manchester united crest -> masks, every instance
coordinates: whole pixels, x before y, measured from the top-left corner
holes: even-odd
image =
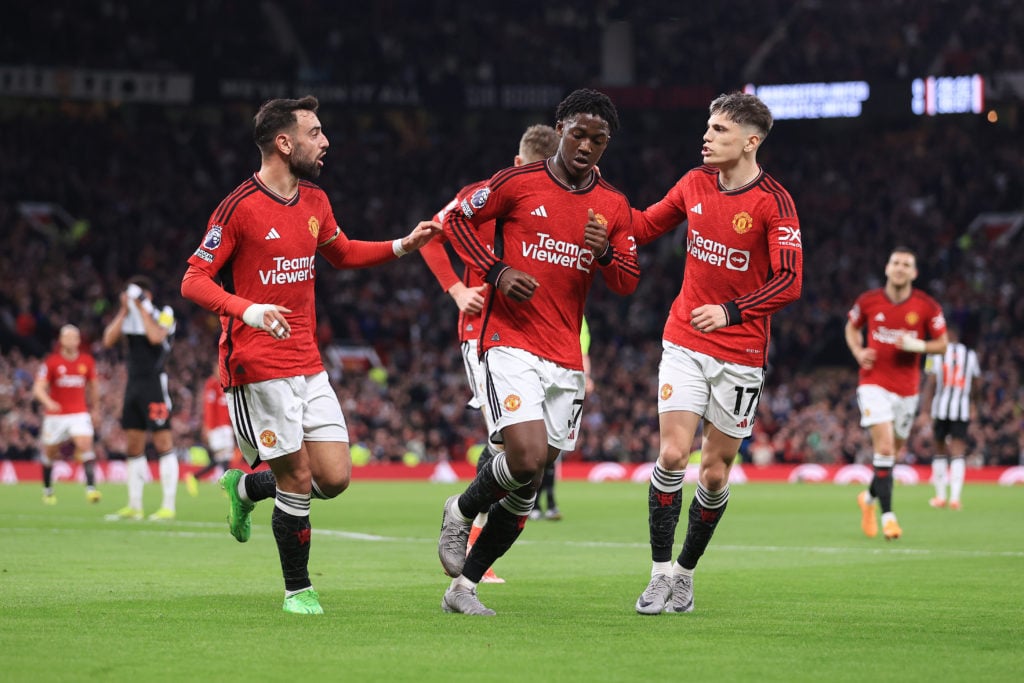
[[[277,443],[277,436],[273,431],[269,430],[264,430],[260,435],[259,439],[262,445],[268,448],[274,447]]]
[[[319,231],[320,227],[318,219],[314,216],[311,216],[308,221],[308,228],[311,235],[315,238],[318,236]]]
[[[753,220],[749,213],[743,211],[733,216],[732,223],[733,229],[738,234],[744,234],[750,231],[753,226]]]
[[[672,396],[673,392],[673,388],[671,384],[665,383],[667,384],[662,385],[659,391],[659,395],[662,400],[668,400]]]
[[[920,321],[920,317],[918,313],[913,311],[907,313],[905,317],[905,321],[907,325],[912,326],[916,326]]]
[[[595,214],[595,220],[599,225],[606,226],[608,222],[607,218],[601,214]]]
[[[522,401],[520,397],[516,395],[512,394],[506,397],[503,402],[503,406],[507,411],[512,412],[516,411],[521,405]]]

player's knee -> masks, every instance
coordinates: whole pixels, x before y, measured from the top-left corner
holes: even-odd
[[[663,469],[670,471],[678,471],[686,468],[689,460],[689,452],[671,443],[663,442],[660,449],[659,456],[659,461]]]

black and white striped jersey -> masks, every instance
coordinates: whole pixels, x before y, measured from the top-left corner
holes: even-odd
[[[970,400],[972,383],[974,379],[980,376],[980,368],[976,353],[961,343],[948,343],[946,353],[929,355],[926,364],[926,372],[933,374],[936,380],[935,391],[931,406],[931,415],[933,419],[968,421],[970,417]]]

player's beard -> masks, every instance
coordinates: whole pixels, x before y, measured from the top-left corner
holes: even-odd
[[[299,162],[293,159],[289,161],[289,167],[292,174],[298,178],[306,180],[315,180],[320,175],[321,167],[317,162],[317,159]]]

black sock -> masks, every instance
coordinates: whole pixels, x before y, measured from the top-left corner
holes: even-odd
[[[652,558],[653,562],[666,562],[671,561],[675,532],[681,512],[682,488],[685,471],[669,471],[656,464],[652,473],[648,499],[649,515],[649,530]]]
[[[557,508],[554,491],[555,481],[555,466],[552,464],[545,468],[542,480],[541,487],[545,494],[546,498],[546,508],[550,511]]]
[[[879,500],[881,511],[884,514],[892,511],[892,500],[893,486],[892,467],[886,467],[874,466],[874,474],[869,491],[871,495]]]
[[[472,581],[478,583],[488,568],[508,551],[522,532],[533,504],[532,498],[536,495],[528,485],[504,498],[501,502],[495,503],[490,507],[487,524],[483,528],[466,559],[463,569],[463,576]]]
[[[275,505],[272,515],[272,529],[277,543],[286,592],[297,591],[311,586],[308,570],[311,534],[311,525],[309,515],[310,496],[301,494],[277,491]]]
[[[95,485],[95,467],[94,469],[95,461],[93,460],[88,460],[83,462],[83,467],[86,479],[86,483],[89,488],[93,488]]]
[[[243,480],[246,494],[253,503],[276,496],[276,479],[272,471],[268,470],[263,470],[245,476]]]
[[[689,509],[687,533],[677,561],[683,568],[693,570],[696,566],[699,559],[704,553],[727,506],[729,491],[728,485],[721,490],[713,493],[707,490],[699,483]]]
[[[528,485],[531,482],[519,482],[512,477],[508,467],[506,455],[503,451],[495,455],[488,465],[480,469],[477,475],[464,492],[459,497],[457,503],[462,514],[467,518],[472,519],[480,512],[490,508],[492,504],[503,498],[511,492]]]
[[[45,489],[52,489],[52,465],[44,464],[43,463],[42,468],[43,485]]]

